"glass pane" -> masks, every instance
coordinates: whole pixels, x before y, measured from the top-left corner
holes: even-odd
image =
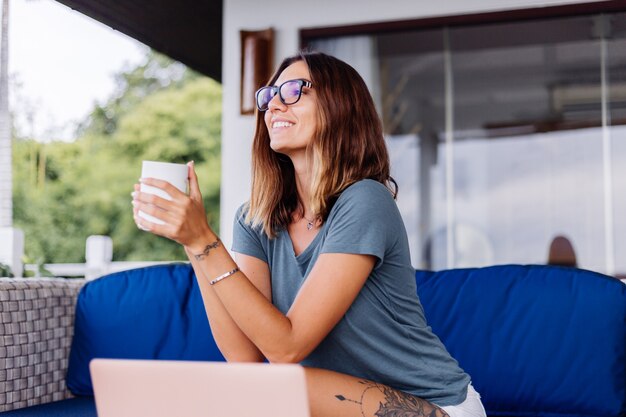
[[[444,177],[433,175],[433,168],[446,159],[440,152],[438,141],[445,122],[444,93],[444,82],[443,33],[441,29],[436,30],[379,35],[376,40],[380,60],[382,115],[392,166],[392,174],[399,184],[398,205],[404,220],[410,244],[413,265],[419,268],[432,268],[432,256],[446,251],[445,241],[433,240],[431,231],[445,225],[445,212],[438,211],[437,207],[445,204]]]
[[[507,263],[548,264],[550,246],[556,236],[566,237],[573,247],[578,266],[599,271],[605,270],[602,142],[600,90],[600,41],[594,38],[594,21],[592,17],[571,18],[459,28],[451,30],[452,67],[454,76],[454,147],[455,225],[457,233],[455,266],[478,266]],[[553,263],[566,263],[574,254],[553,253]],[[594,100],[582,103],[576,99],[582,94],[591,94]]]
[[[313,41],[308,45],[313,49],[336,56],[352,65],[363,76],[375,100],[383,123],[392,165],[392,175],[399,185],[398,204],[408,233],[413,265],[420,267],[427,267],[424,257],[426,242],[433,221],[439,224],[446,221],[431,210],[433,198],[443,199],[442,182],[431,175],[432,167],[444,158],[438,155],[437,141],[444,123],[442,33],[439,29],[434,31],[409,32],[371,36],[345,37]],[[445,251],[444,243],[439,249]]]
[[[623,215],[626,211],[626,12],[609,16],[607,51],[609,90],[609,110],[611,127],[610,132],[612,147],[612,174],[613,219],[615,243],[615,272],[621,279],[626,279],[626,216]]]
[[[360,70],[371,89],[385,127],[392,163],[392,173],[400,185],[399,206],[408,229],[414,265],[419,268],[443,269],[451,265],[458,267],[511,263],[576,263],[579,267],[608,273],[611,264],[607,254],[613,242],[616,273],[626,275],[626,216],[626,172],[626,14],[600,15],[455,27],[449,30],[449,45],[445,44],[445,28],[345,38],[324,39],[314,46],[342,58]],[[612,146],[610,180],[606,182],[602,121],[602,39],[607,44],[608,118]],[[452,181],[451,196],[446,191],[446,114],[453,116],[451,158]],[[450,74],[452,100],[446,104],[446,73]],[[605,214],[605,203],[612,201],[612,219]],[[444,60],[446,50],[450,52],[450,65]],[[453,242],[447,242],[448,230],[452,230]],[[613,239],[606,228],[612,225]],[[452,218],[448,218],[447,209],[452,208]]]

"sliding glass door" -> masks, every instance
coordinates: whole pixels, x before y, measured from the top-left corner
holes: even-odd
[[[392,173],[400,185],[399,203],[409,233],[414,267],[436,269],[516,263],[573,265],[610,274],[626,273],[626,215],[626,172],[626,14],[620,13],[438,28],[309,41],[309,46],[345,59],[364,74],[376,100],[384,125],[392,162]]]

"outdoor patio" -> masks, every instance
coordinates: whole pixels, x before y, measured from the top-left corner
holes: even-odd
[[[318,3],[238,0],[168,1],[123,3],[111,1],[57,0],[61,3],[140,41],[221,84],[220,177],[215,203],[219,205],[219,233],[225,247],[231,248],[233,215],[250,194],[250,151],[256,122],[244,92],[255,91],[282,59],[305,47],[336,55],[355,67],[367,82],[385,126],[386,141],[400,193],[397,203],[406,226],[420,297],[441,297],[450,306],[462,306],[453,312],[463,326],[481,332],[478,323],[505,324],[475,342],[489,345],[489,356],[501,358],[497,370],[482,378],[494,415],[512,416],[535,404],[534,415],[573,417],[561,409],[568,395],[580,395],[581,417],[623,417],[626,400],[618,398],[624,383],[607,378],[611,371],[626,376],[623,351],[626,320],[626,220],[620,214],[626,211],[626,5],[619,1],[451,1],[442,3],[401,0],[365,6],[357,0]],[[167,298],[174,321],[187,319],[177,308],[195,297],[193,275],[186,264],[172,267],[169,261],[117,261],[116,242],[106,235],[90,235],[85,242],[84,263],[23,263],[27,236],[14,224],[12,153],[8,100],[0,100],[0,264],[7,264],[18,278],[0,278],[0,412],[74,398],[66,384],[76,320],[81,315],[81,288],[90,288],[135,300],[133,308],[144,302],[137,289],[123,287],[134,277],[145,281],[152,271],[164,271],[160,279],[175,276],[187,283],[186,289]],[[425,301],[427,313],[439,320],[452,349],[469,350],[468,366],[490,362],[459,341],[458,325]],[[564,370],[568,359],[586,376],[582,353],[602,367],[602,377],[587,388]],[[528,387],[538,384],[561,395],[554,405],[542,395],[498,387],[510,370]],[[173,348],[172,357],[193,360],[222,360],[210,333],[197,346],[211,350],[190,358]],[[541,338],[559,333],[573,345],[547,344],[533,362],[533,348],[542,349]],[[461,294],[476,302],[482,293],[493,303],[478,312],[463,302]],[[590,410],[600,399],[592,389],[605,389],[607,409]],[[522,328],[533,333],[529,342],[505,323],[519,322]],[[96,303],[92,308],[115,315],[111,302]],[[527,374],[511,365],[517,362],[529,364],[537,373]],[[599,327],[594,339],[582,331],[586,325]],[[6,67],[0,80],[0,89],[9,90]],[[506,288],[520,290],[519,305]],[[119,325],[120,334],[131,335],[135,329]],[[446,279],[450,287],[438,286],[432,277]],[[91,417],[94,403],[80,404]],[[190,327],[190,333],[206,327],[204,322]],[[209,174],[215,161],[209,160],[203,168]],[[557,375],[564,383],[549,385]],[[508,322],[497,308],[508,311]],[[46,270],[55,278],[40,276]]]

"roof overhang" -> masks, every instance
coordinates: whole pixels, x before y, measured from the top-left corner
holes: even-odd
[[[222,52],[222,0],[128,0],[124,1],[110,0],[56,0],[61,3],[115,29],[180,62],[216,80],[221,82]]]

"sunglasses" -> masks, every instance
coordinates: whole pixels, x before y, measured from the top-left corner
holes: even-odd
[[[277,93],[282,104],[289,105],[294,104],[298,102],[301,96],[303,87],[311,88],[312,86],[311,82],[301,79],[287,80],[279,86],[266,86],[259,89],[255,94],[257,107],[259,111],[267,111],[270,102]]]

